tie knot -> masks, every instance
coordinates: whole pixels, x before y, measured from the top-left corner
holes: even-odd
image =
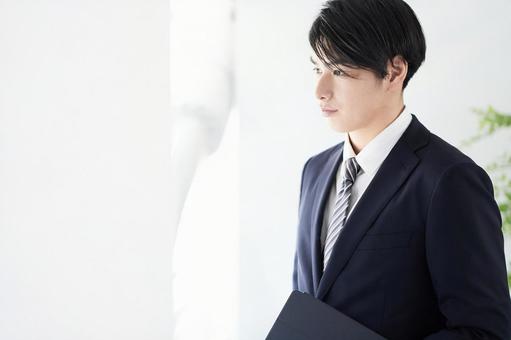
[[[357,162],[355,157],[352,157],[347,159],[346,164],[346,168],[345,175],[344,177],[352,182],[354,182],[357,176],[361,169],[360,165]]]

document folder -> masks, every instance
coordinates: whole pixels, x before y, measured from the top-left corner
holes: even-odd
[[[332,307],[308,294],[293,290],[266,338],[266,340],[385,340],[385,338]]]

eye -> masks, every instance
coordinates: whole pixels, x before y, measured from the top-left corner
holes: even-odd
[[[345,74],[343,71],[337,69],[333,71],[333,74],[336,76],[346,75]]]
[[[316,74],[320,74],[321,72],[321,71],[318,67],[314,67],[313,70],[314,73]]]

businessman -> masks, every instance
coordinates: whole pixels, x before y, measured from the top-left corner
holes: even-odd
[[[486,172],[469,157],[427,129],[404,103],[403,91],[424,60],[426,45],[421,26],[412,9],[403,0],[334,0],[326,3],[310,28],[309,39],[313,51],[311,59],[317,79],[315,94],[324,115],[334,130],[345,133],[345,140],[309,158],[303,167],[299,205],[299,218],[292,288],[312,295],[385,337],[394,340],[511,339],[511,302],[506,273],[501,216],[495,200],[492,183]]]

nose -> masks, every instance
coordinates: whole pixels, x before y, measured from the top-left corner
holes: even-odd
[[[321,101],[327,101],[331,98],[333,93],[332,88],[332,82],[331,78],[328,73],[330,72],[324,72],[324,73],[320,75],[317,81],[315,93],[317,99]]]

